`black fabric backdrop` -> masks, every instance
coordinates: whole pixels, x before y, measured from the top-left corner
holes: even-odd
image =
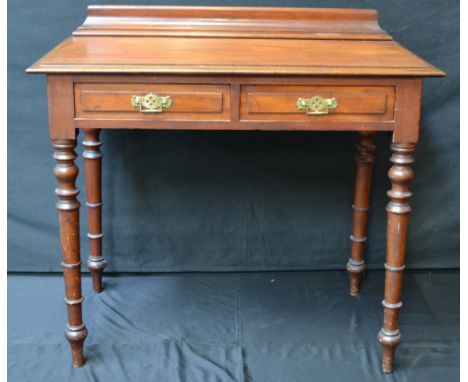
[[[166,132],[121,131],[102,134],[104,161],[104,253],[109,262],[108,271],[207,271],[309,269],[343,269],[348,257],[354,170],[354,134],[344,133],[202,132]],[[413,208],[408,248],[408,268],[451,268],[459,266],[459,3],[455,1],[330,1],[235,1],[229,2],[204,0],[203,5],[273,5],[328,7],[365,7],[379,9],[381,25],[399,42],[448,73],[445,79],[425,80],[421,141],[416,152]],[[25,75],[24,69],[70,34],[85,19],[86,5],[93,3],[123,3],[114,1],[9,0],[8,8],[8,270],[13,271],[61,271],[57,222],[55,208],[52,150],[48,139],[45,77]],[[385,212],[387,181],[389,134],[379,134],[369,234],[368,261],[371,269],[382,269],[385,253]],[[202,4],[198,1],[126,1],[130,4]],[[86,216],[82,207],[82,255],[87,257]],[[79,176],[79,189],[84,190],[84,178]]]

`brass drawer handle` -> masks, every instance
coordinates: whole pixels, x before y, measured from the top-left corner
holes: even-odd
[[[322,114],[328,114],[329,110],[333,110],[337,108],[338,104],[337,100],[334,98],[323,98],[319,96],[314,96],[308,99],[298,98],[296,105],[299,110],[305,110],[307,114],[313,115]]]
[[[169,96],[159,96],[153,93],[150,93],[143,96],[135,96],[137,95],[132,96],[131,103],[135,108],[138,108],[140,112],[147,113],[158,113],[163,112],[163,109],[169,109],[172,104],[172,98]]]

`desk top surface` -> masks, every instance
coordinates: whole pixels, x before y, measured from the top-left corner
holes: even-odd
[[[293,8],[211,7],[89,6],[87,19],[73,34],[28,69],[29,73],[53,73],[188,74],[298,75],[367,76],[443,76],[444,72],[431,65],[397,43],[378,25],[377,12],[372,10]]]

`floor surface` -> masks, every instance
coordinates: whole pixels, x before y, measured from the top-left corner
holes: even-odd
[[[58,275],[9,275],[8,280],[8,364],[9,382],[33,381],[97,381],[242,382],[377,381],[446,382],[459,380],[459,271],[406,272],[401,320],[403,341],[397,352],[396,370],[392,376],[380,373],[380,348],[375,337],[382,324],[383,272],[369,272],[360,297],[352,298],[347,294],[347,272],[325,272],[213,273],[105,276],[105,292],[98,295],[92,293],[90,277],[83,277],[84,317],[89,334],[85,344],[86,365],[81,369],[72,369],[70,360],[69,347],[63,336],[66,319],[62,278]]]

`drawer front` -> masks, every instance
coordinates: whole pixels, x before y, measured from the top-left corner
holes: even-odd
[[[331,86],[311,85],[304,86],[288,85],[284,86],[268,85],[246,85],[241,87],[240,119],[244,121],[302,121],[353,122],[361,121],[365,122],[374,121],[394,121],[395,87],[391,86]],[[308,114],[306,109],[297,106],[298,99],[309,99],[317,96],[327,99],[335,98],[336,104],[331,108],[325,110],[323,114]]]
[[[192,121],[230,120],[230,85],[169,84],[124,83],[120,84],[104,83],[76,83],[74,88],[75,98],[75,117],[84,119],[139,120]],[[153,94],[166,100],[164,107],[140,107],[135,99],[141,99],[149,94]]]

